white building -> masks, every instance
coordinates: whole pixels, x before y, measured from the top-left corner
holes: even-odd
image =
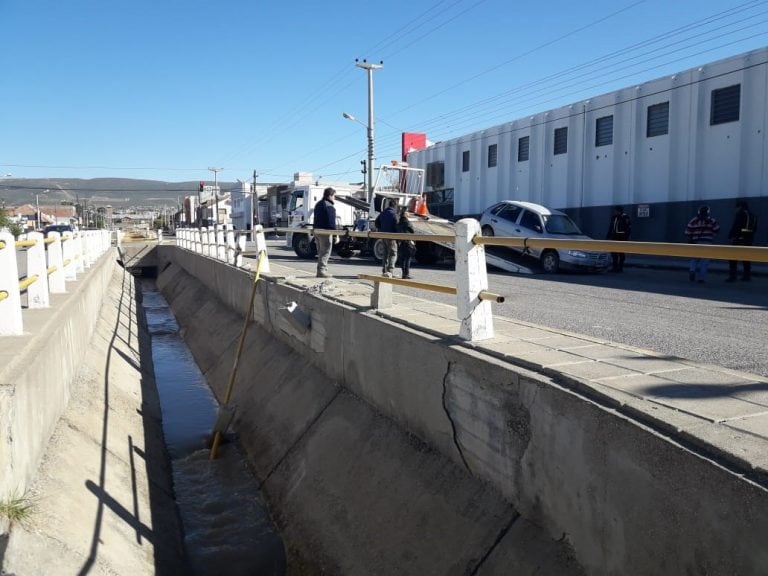
[[[503,124],[433,145],[408,155],[409,165],[425,169],[431,211],[456,218],[480,213],[494,203],[504,199],[526,200],[565,210],[580,221],[587,234],[603,237],[612,205],[621,204],[633,217],[636,240],[680,240],[685,223],[703,202],[712,206],[713,214],[728,224],[736,197],[748,199],[753,210],[764,214],[768,208],[768,147],[765,136],[768,123],[768,48],[764,48]]]

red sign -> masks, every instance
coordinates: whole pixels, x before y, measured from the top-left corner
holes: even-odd
[[[426,133],[412,133],[404,132],[402,135],[402,161],[407,161],[407,154],[412,151],[426,148]]]

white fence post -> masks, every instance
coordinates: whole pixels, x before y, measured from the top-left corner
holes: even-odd
[[[158,229],[157,232],[157,240],[158,244],[163,242],[163,231],[162,229]]]
[[[262,225],[254,225],[255,239],[255,243],[257,259],[257,266],[258,264],[258,259],[262,251],[265,253],[261,267],[261,273],[270,273],[270,268],[266,240]]]
[[[74,254],[75,243],[72,232],[65,231],[62,236],[62,253],[64,276],[65,281],[72,281],[76,280],[77,266]]]
[[[488,289],[488,281],[484,246],[472,244],[472,239],[481,232],[480,225],[477,220],[468,218],[459,220],[456,224],[455,265],[457,280],[457,307],[458,317],[461,322],[460,337],[466,340],[474,341],[493,338],[494,334],[491,302],[479,300],[479,293]]]
[[[226,233],[226,262],[231,265],[236,265],[236,247],[235,234],[234,230],[229,229]]]
[[[12,234],[5,232],[0,232],[0,278],[0,335],[4,336],[11,335],[20,335],[23,331],[23,327],[19,287],[18,270],[15,245],[15,240]]]
[[[226,262],[226,252],[225,231],[223,227],[220,225],[215,228],[216,250],[216,258],[217,260]]]
[[[202,239],[202,231],[200,228],[196,228],[194,234],[194,246],[195,244],[194,251],[198,254],[203,254]]]
[[[37,280],[28,286],[27,291],[27,301],[29,309],[38,308],[45,308],[49,306],[49,297],[47,269],[44,238],[43,234],[38,232],[32,232],[27,235],[27,239],[35,242],[35,245],[28,248],[26,252],[27,258],[27,278],[37,277]]]
[[[246,248],[246,244],[247,238],[246,234],[240,234],[237,239],[237,244],[235,254],[235,260],[234,265],[240,269],[243,265],[243,254]]]
[[[55,240],[48,245],[47,253],[48,257],[48,267],[53,269],[48,277],[49,283],[49,289],[51,293],[66,293],[61,236],[59,232],[49,232],[48,238]]]
[[[85,268],[85,259],[83,255],[84,242],[83,231],[79,231],[73,238],[73,259],[75,263],[76,273],[82,273]]]

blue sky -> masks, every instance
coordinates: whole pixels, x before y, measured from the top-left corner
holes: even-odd
[[[325,180],[361,181],[359,161],[367,156],[365,128],[341,117],[345,111],[367,122],[367,83],[365,73],[353,65],[356,58],[385,63],[375,74],[377,164],[398,157],[400,131],[426,131],[430,140],[441,140],[746,51],[768,45],[768,1],[710,0],[611,0],[527,2],[504,0],[356,0],[275,2],[234,0],[0,0],[2,35],[0,57],[0,172],[18,177],[126,177],[174,181],[212,179],[208,166],[223,167],[219,180],[248,179],[255,168],[262,182],[287,181],[295,171],[309,171]]]

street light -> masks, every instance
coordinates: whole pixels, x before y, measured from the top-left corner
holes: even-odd
[[[218,194],[217,177],[218,172],[222,171],[224,168],[209,167],[208,170],[214,172],[214,180],[215,182],[214,186],[215,202],[215,206],[216,214],[215,215],[214,226],[218,226],[219,222]]]
[[[356,60],[356,67],[366,70],[368,81],[368,122],[367,126],[368,150],[368,164],[367,168],[368,176],[368,202],[372,202],[374,183],[374,110],[373,87],[373,71],[383,68],[383,60],[378,64],[368,63],[365,59],[361,62]]]

